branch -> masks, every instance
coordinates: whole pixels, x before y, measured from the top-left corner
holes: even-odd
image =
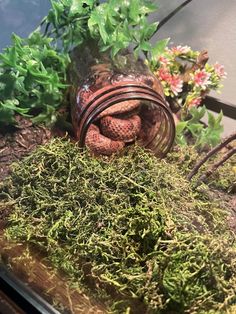
[[[232,156],[235,154],[236,154],[236,148],[232,148],[234,149],[229,150],[219,161],[214,164],[213,165],[210,169],[199,178],[198,183],[199,184],[201,182],[205,182],[207,178],[221,166],[225,162]]]
[[[174,16],[182,9],[193,0],[187,0],[180,5],[164,18],[160,21],[156,30],[153,35],[153,36],[158,32],[160,28],[164,25]]]
[[[191,180],[194,175],[196,175],[200,167],[212,156],[223,148],[227,146],[230,142],[236,139],[236,132],[235,132],[229,136],[225,139],[218,145],[209,152],[206,155],[203,159],[198,162],[192,170],[187,177],[188,180]]]

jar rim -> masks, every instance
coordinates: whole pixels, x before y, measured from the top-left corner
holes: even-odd
[[[165,156],[168,152],[172,146],[175,138],[175,124],[174,120],[173,115],[167,104],[162,96],[155,91],[155,90],[144,84],[131,83],[123,82],[123,84],[116,85],[106,89],[103,93],[99,93],[91,100],[87,104],[81,114],[79,122],[79,146],[84,148],[85,144],[85,140],[88,129],[91,124],[95,121],[99,114],[111,106],[125,101],[132,100],[139,100],[148,101],[155,105],[156,107],[161,108],[165,115],[168,123],[168,128],[169,132],[168,137],[168,141],[166,145],[161,153],[161,157]],[[89,103],[89,109],[87,106]],[[157,155],[160,156],[160,153]]]

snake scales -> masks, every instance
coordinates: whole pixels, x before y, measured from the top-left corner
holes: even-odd
[[[109,108],[103,111],[98,117],[96,124],[92,124],[89,128],[86,136],[85,143],[88,148],[95,154],[110,155],[123,149],[126,143],[134,141],[137,137],[140,132],[141,128],[141,120],[140,116],[136,112],[141,102],[137,100],[132,100],[130,101],[124,101]]]

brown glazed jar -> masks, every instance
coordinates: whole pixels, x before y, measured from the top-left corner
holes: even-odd
[[[70,78],[73,87],[70,94],[71,98],[71,117],[76,139],[79,143],[80,147],[87,146],[97,155],[102,154],[109,155],[120,150],[127,145],[136,142],[140,145],[153,151],[156,156],[163,157],[170,149],[173,143],[175,136],[175,125],[172,113],[164,97],[162,87],[159,81],[150,71],[142,60],[137,60],[130,54],[121,55],[113,62],[105,56],[97,58],[92,55],[90,50],[84,49],[85,55],[78,57],[79,51],[73,51],[72,58],[73,67],[71,70]],[[87,59],[87,64],[82,61]]]

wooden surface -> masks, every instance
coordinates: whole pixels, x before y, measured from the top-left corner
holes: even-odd
[[[10,298],[4,293],[1,290],[1,286],[0,289],[0,313],[5,314],[27,314],[26,312],[22,310],[12,302]]]
[[[204,99],[204,103],[208,109],[218,113],[221,111],[223,111],[224,116],[228,117],[232,119],[236,120],[236,104],[232,104],[227,102],[224,102],[219,99],[209,96],[208,96]],[[236,121],[235,123],[235,128],[236,126]]]
[[[56,308],[62,313],[71,313],[75,314],[79,313],[90,314],[94,313],[99,314],[106,313],[105,307],[83,293],[77,288],[70,288],[68,281],[64,275],[52,269],[41,254],[23,244],[19,244],[11,243],[4,238],[2,230],[0,236],[0,254],[2,262],[10,267],[13,274],[19,279],[26,284]]]

